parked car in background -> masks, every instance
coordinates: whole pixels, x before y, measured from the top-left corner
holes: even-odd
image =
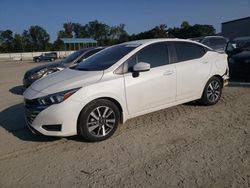
[[[221,97],[223,85],[227,83],[228,75],[227,55],[213,51],[207,46],[189,40],[171,39],[151,39],[124,43],[110,47],[89,58],[75,66],[39,80],[30,86],[24,93],[27,125],[34,132],[52,136],[70,136],[78,134],[82,135],[86,140],[93,141],[100,141],[109,138],[115,131],[119,123],[124,123],[128,119],[172,106],[195,100],[199,100],[203,105],[212,105],[217,103]]]
[[[228,62],[230,70],[230,77],[235,78],[245,78],[250,79],[250,36],[248,37],[244,37],[236,38],[232,41],[229,41],[226,48],[226,52],[228,55]]]
[[[216,51],[220,52],[224,52],[225,50],[226,44],[227,46],[228,39],[224,37],[220,36],[207,36],[205,37],[194,38],[192,39],[191,40],[199,42],[211,48]]]
[[[101,47],[97,47],[95,48],[88,48],[79,50],[71,54],[61,61],[57,63],[47,64],[38,66],[27,71],[24,76],[23,81],[23,85],[26,87],[30,86],[33,82],[43,77],[55,72],[59,71],[76,64],[82,61],[92,55],[98,52],[103,49],[105,48]]]
[[[33,61],[37,62],[44,61],[53,61],[57,59],[58,57],[57,58],[57,53],[56,52],[52,52],[50,53],[46,53],[42,54],[39,56],[37,56],[33,57]]]

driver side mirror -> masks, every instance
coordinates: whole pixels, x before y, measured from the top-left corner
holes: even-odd
[[[140,62],[136,64],[133,66],[133,71],[136,72],[143,72],[151,70],[150,69],[150,64],[148,63],[142,62]]]

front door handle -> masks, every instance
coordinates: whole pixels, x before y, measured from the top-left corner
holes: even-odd
[[[164,76],[172,75],[174,72],[173,70],[169,70],[163,73]]]

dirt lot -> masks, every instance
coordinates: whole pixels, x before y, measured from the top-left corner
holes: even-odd
[[[250,187],[250,85],[233,84],[225,88],[222,98],[218,104],[214,106],[206,107],[195,104],[186,104],[153,113],[130,120],[125,124],[120,126],[116,134],[110,139],[97,143],[87,143],[82,141],[80,137],[60,138],[52,138],[33,135],[25,127],[22,91],[21,83],[22,77],[26,70],[37,65],[33,63],[0,62],[0,183],[0,187],[113,187],[221,187]]]

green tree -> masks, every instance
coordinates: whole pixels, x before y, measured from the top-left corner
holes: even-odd
[[[34,52],[35,51],[45,51],[50,50],[50,46],[49,42],[50,38],[48,32],[47,34],[46,30],[39,26],[32,26],[29,28],[29,32],[31,39]]]
[[[62,51],[60,50],[65,50],[65,46],[63,41],[59,38],[56,39],[58,40],[55,40],[52,46],[52,50],[57,51],[57,50]]]
[[[158,38],[164,38],[168,37],[167,26],[166,24],[162,24],[158,26],[157,26],[150,30],[143,32],[140,33],[135,35],[136,34],[134,34],[130,36],[130,40],[139,40],[143,39]]]
[[[73,36],[73,24],[70,22],[66,23],[63,24],[64,32],[64,37],[67,38],[72,38]]]
[[[50,50],[51,46],[51,45],[49,42],[50,38],[49,35],[46,30],[39,26],[31,26],[28,30],[24,30],[23,34],[22,35],[22,41],[23,47],[25,51],[46,51]]]
[[[114,44],[123,42],[128,41],[129,37],[128,33],[125,30],[125,24],[120,24],[116,26],[111,26],[109,32],[109,36],[110,44]]]
[[[22,39],[24,51],[27,52],[33,51],[33,48],[32,39],[30,35],[28,30],[24,30],[22,34]]]
[[[185,21],[183,22],[182,23],[180,28],[173,27],[175,28],[170,28],[168,31],[169,37],[183,38],[183,39],[199,37],[211,35],[215,35],[215,30],[213,26],[211,25],[204,25],[196,24],[192,26],[193,25],[189,25],[189,23]]]
[[[99,42],[100,45],[105,45],[106,41],[107,41],[110,29],[111,28],[107,25],[96,20],[89,22],[86,26],[87,31],[90,37],[94,38],[95,39]]]
[[[76,38],[85,38],[89,37],[89,33],[88,33],[86,25],[82,26],[81,24],[77,23],[72,23],[72,25],[75,39]]]
[[[16,52],[23,52],[24,51],[23,44],[23,38],[20,34],[16,34],[14,35],[13,44],[13,51]]]
[[[10,30],[6,30],[4,31],[0,31],[0,40],[1,48],[1,52],[12,52],[13,50],[13,32]]]
[[[191,27],[191,26],[187,21],[183,21],[181,25],[181,29],[187,29]]]
[[[204,36],[215,35],[216,31],[212,25],[205,25],[195,24],[193,27],[193,32],[195,36],[194,37]]]

